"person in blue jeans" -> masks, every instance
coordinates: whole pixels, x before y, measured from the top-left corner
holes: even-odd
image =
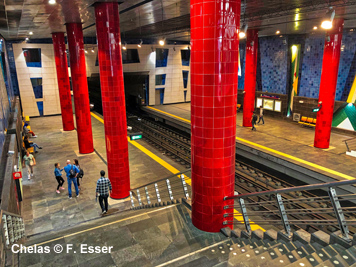
[[[72,199],[72,182],[74,185],[76,193],[76,197],[79,197],[79,191],[77,183],[77,176],[79,172],[79,169],[74,165],[72,165],[70,160],[67,160],[67,166],[63,168],[67,176],[68,186],[69,199]],[[71,175],[71,170],[73,170],[74,175]]]

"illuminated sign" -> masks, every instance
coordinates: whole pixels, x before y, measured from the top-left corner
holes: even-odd
[[[130,138],[130,140],[134,141],[132,140],[137,140],[142,139],[143,135],[141,132],[137,132],[139,133],[131,133],[129,134]]]

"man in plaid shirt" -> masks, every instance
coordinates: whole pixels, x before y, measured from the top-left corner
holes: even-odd
[[[99,203],[101,207],[102,211],[102,215],[103,214],[107,213],[108,209],[108,203],[109,189],[110,191],[110,195],[112,192],[112,187],[111,183],[109,179],[104,177],[105,175],[105,171],[103,170],[100,171],[101,178],[98,179],[96,189],[96,195],[99,196]],[[105,206],[104,208],[104,204],[105,202]]]

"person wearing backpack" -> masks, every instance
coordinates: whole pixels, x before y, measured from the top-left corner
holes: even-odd
[[[67,165],[68,166],[64,167],[64,171],[66,172],[68,184],[68,198],[71,199],[72,199],[72,182],[74,185],[76,193],[76,197],[79,197],[79,189],[77,183],[77,179],[76,179],[79,172],[79,170],[74,164],[72,165],[70,160],[67,160]]]
[[[252,127],[252,129],[250,130],[254,131],[252,130],[256,131],[256,130],[255,126],[258,118],[256,114],[254,112],[253,115],[251,119]]]
[[[79,172],[77,176],[77,183],[79,190],[81,190],[80,183],[80,179],[82,179],[84,175],[84,172],[82,168],[80,167],[78,159],[74,159],[74,164],[79,170]]]

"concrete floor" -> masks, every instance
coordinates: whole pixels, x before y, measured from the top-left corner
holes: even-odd
[[[29,180],[25,169],[23,173],[23,214],[25,222],[27,236],[37,235],[50,231],[63,229],[83,222],[101,217],[99,204],[95,202],[95,189],[100,170],[107,170],[106,164],[101,158],[106,159],[106,153],[104,133],[104,125],[92,116],[92,121],[95,153],[84,155],[78,154],[77,137],[76,131],[66,132],[61,131],[62,124],[60,116],[50,116],[52,117],[33,118],[30,123],[33,130],[39,137],[30,139],[44,148],[35,155],[37,163],[33,179]],[[129,153],[131,184],[131,188],[172,175],[171,172],[129,143]],[[68,199],[67,181],[64,185],[65,189],[60,195],[55,192],[57,183],[53,173],[54,169],[54,163],[59,162],[63,168],[67,159],[72,160],[78,158],[79,162],[85,173],[81,183],[82,187],[79,198]],[[129,204],[128,199],[124,201],[109,200],[109,209],[111,213],[128,208]],[[182,172],[186,168],[158,152],[163,159]],[[62,177],[66,180],[65,175]]]

